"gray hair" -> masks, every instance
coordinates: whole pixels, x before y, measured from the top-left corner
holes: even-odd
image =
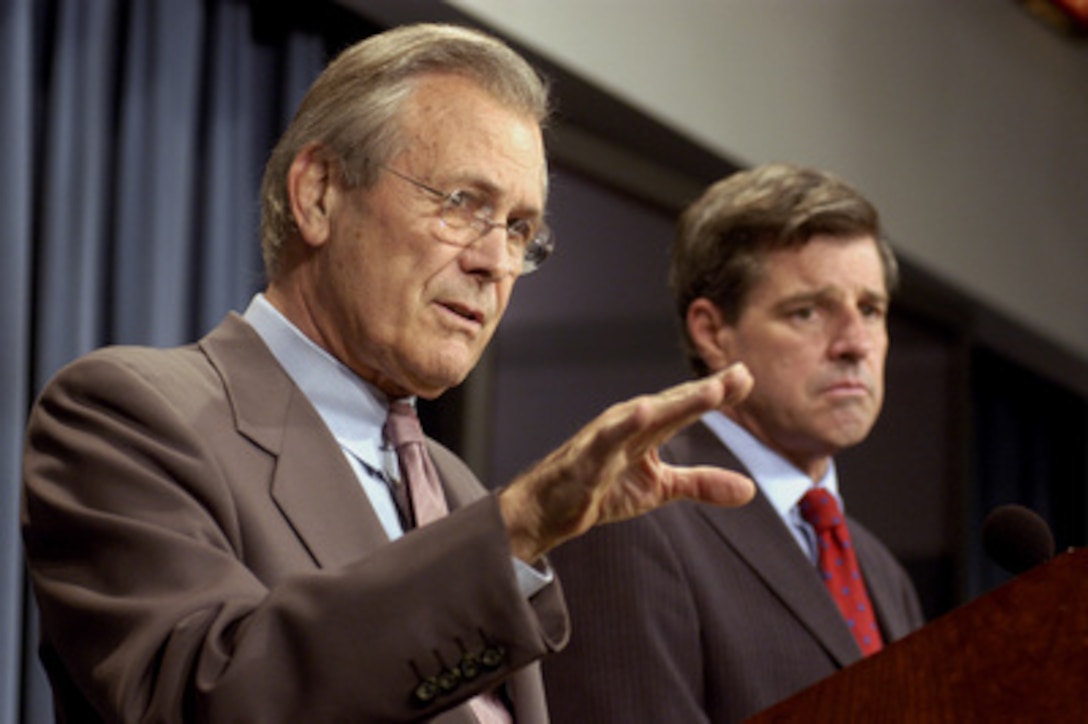
[[[287,192],[287,173],[297,154],[307,145],[318,141],[335,160],[342,181],[349,189],[374,184],[379,166],[401,151],[397,123],[402,105],[414,88],[416,79],[428,73],[455,73],[471,79],[501,103],[536,120],[543,127],[550,113],[549,89],[541,76],[519,55],[500,40],[476,30],[449,25],[419,24],[403,26],[369,37],[345,50],[329,64],[309,89],[293,119],[272,152],[265,169],[261,192],[261,243],[266,272],[270,280],[277,276],[284,249],[295,230]]]

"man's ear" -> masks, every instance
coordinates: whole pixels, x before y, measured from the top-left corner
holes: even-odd
[[[692,341],[696,350],[703,361],[712,372],[724,369],[735,361],[731,343],[732,335],[732,327],[727,325],[720,309],[711,301],[703,296],[694,300],[688,307],[685,321],[689,337]]]
[[[297,154],[288,171],[287,178],[287,192],[291,215],[304,243],[309,246],[320,246],[328,239],[330,232],[330,211],[337,188],[334,182],[334,169],[325,148],[320,143],[312,143],[307,145]]]

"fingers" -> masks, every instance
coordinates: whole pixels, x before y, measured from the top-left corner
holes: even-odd
[[[754,495],[754,484],[741,474],[713,468],[677,468],[661,463],[656,449],[668,438],[706,412],[743,400],[753,384],[746,367],[738,363],[719,373],[615,405],[580,430],[570,440],[516,480],[500,494],[500,508],[505,519],[515,554],[529,562],[559,543],[599,523],[619,520],[641,514],[675,499],[684,498],[728,506],[742,505]]]
[[[618,418],[610,429],[601,429],[601,443],[606,447],[616,446],[624,438],[632,452],[643,451],[657,447],[681,429],[692,423],[705,412],[741,402],[748,395],[753,383],[750,373],[742,363],[736,363],[717,374],[678,385],[656,394],[640,397],[609,410]]]
[[[744,364],[740,362],[735,362],[717,375],[726,387],[723,404],[735,405],[743,401],[750,392],[754,384],[753,376]]]
[[[668,438],[706,412],[741,402],[749,393],[753,384],[752,376],[744,364],[738,362],[716,374],[672,388],[663,393],[667,398],[675,395],[676,400],[668,403],[669,409],[663,410],[663,417],[670,418],[664,425],[663,430],[665,434],[662,439]],[[691,406],[684,410],[685,404]]]
[[[676,499],[687,499],[709,504],[727,507],[736,507],[746,504],[754,497],[756,488],[754,482],[746,476],[737,472],[715,467],[670,467],[670,474],[672,478],[671,487]]]

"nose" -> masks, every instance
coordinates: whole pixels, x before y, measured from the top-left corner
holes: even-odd
[[[495,222],[487,222],[487,227],[474,242],[465,247],[460,256],[462,268],[468,273],[484,277],[490,280],[500,280],[508,276],[518,276],[522,262],[521,258],[516,256],[508,240],[508,233],[505,225]]]
[[[875,347],[874,335],[877,331],[876,327],[877,323],[866,317],[858,309],[850,309],[844,311],[836,322],[832,335],[830,347],[830,353],[833,358],[851,361],[859,361],[869,355]]]

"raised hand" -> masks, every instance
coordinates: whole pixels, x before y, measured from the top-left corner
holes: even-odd
[[[726,506],[739,506],[754,497],[754,483],[742,474],[714,467],[677,467],[661,462],[657,448],[675,433],[708,411],[741,402],[752,387],[752,378],[745,367],[738,363],[714,375],[613,405],[532,469],[517,478],[500,493],[499,503],[510,534],[514,554],[531,563],[559,543],[586,532],[591,526],[635,517],[675,500],[688,499]]]

